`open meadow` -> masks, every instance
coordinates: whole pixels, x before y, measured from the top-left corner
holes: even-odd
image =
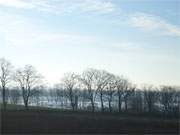
[[[91,113],[93,112],[76,111],[76,112],[64,110],[50,109],[46,109],[44,108],[40,109],[32,108],[34,109],[27,110],[19,109],[21,110],[10,109],[6,111],[2,111],[1,114],[2,133],[6,133],[27,134],[31,133],[42,134],[49,133],[47,134],[58,133],[88,133],[127,133],[150,134],[169,134],[173,135],[174,134],[178,134],[179,129],[179,125],[178,118],[166,118],[163,116],[148,116],[147,114],[143,114],[139,115],[140,114],[120,113],[103,113],[99,112]]]

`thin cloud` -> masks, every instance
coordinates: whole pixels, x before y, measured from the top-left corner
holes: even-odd
[[[33,0],[29,1],[25,0],[0,0],[0,4],[1,6],[12,7],[23,9],[34,9],[42,11],[46,11],[56,13],[63,13],[82,12],[80,13],[89,12],[94,12],[104,14],[112,12],[116,9],[116,7],[113,3],[108,0],[63,0],[59,1],[55,0]]]
[[[131,26],[142,29],[142,30],[151,32],[153,32],[151,31],[156,32],[162,35],[173,36],[180,37],[180,27],[175,25],[171,24],[164,20],[159,17],[153,15],[142,13],[137,13],[135,14],[129,15],[129,19],[128,21]]]
[[[96,38],[92,36],[79,34],[80,33],[60,32],[60,31],[55,33],[51,31],[45,31],[43,27],[39,27],[39,26],[31,22],[28,18],[13,14],[12,15],[4,13],[5,12],[0,12],[1,19],[0,24],[0,34],[5,42],[6,45],[16,46],[18,47],[19,46],[23,47],[24,46],[31,46],[42,45],[46,43],[52,44],[55,45],[72,45],[87,44],[95,42]]]
[[[27,9],[31,8],[34,8],[34,5],[28,2],[26,2],[22,0],[0,0],[0,4],[1,6],[5,6],[19,8],[29,8]]]
[[[105,14],[109,14],[112,16],[116,16],[116,18],[119,18],[115,15],[117,15],[117,11],[120,11],[120,9],[116,4],[109,0],[59,0],[61,1],[55,0],[28,0],[30,1],[24,0],[0,0],[0,6],[12,7],[22,9],[32,10],[33,9],[38,10],[44,12],[48,12],[60,14],[80,13],[84,13]],[[180,37],[180,27],[176,25],[174,25],[161,18],[157,16],[144,13],[133,13],[129,15],[125,11],[120,14],[124,14],[127,18],[126,18],[129,25],[133,27],[157,34],[164,36]]]

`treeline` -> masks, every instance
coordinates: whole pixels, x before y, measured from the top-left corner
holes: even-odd
[[[23,101],[25,108],[27,109],[29,108],[29,104],[33,104],[37,106],[42,106],[48,103],[54,103],[51,105],[56,105],[56,107],[60,108],[76,110],[85,110],[94,112],[96,111],[107,112],[129,112],[144,113],[142,112],[157,113],[179,115],[180,99],[180,87],[170,86],[162,86],[156,87],[148,85],[145,86],[140,89],[138,88],[127,79],[122,76],[118,76],[108,72],[104,70],[90,69],[86,69],[82,74],[78,75],[74,73],[66,73],[60,83],[51,88],[46,87],[43,83],[43,78],[36,70],[33,66],[27,65],[22,68],[14,69],[10,62],[4,59],[0,59],[0,70],[1,90],[3,109],[6,109],[6,104],[9,103],[15,104],[19,104]]]

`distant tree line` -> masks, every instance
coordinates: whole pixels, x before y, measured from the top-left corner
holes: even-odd
[[[29,109],[29,105],[32,104],[36,106],[46,106],[46,104],[55,105],[59,108],[66,109],[71,109],[74,111],[79,110],[83,110],[95,112],[96,111],[107,112],[130,112],[141,113],[146,112],[153,113],[158,112],[158,113],[178,115],[180,107],[180,87],[174,86],[163,86],[155,87],[151,85],[146,85],[140,89],[138,88],[127,79],[122,76],[118,76],[108,72],[104,70],[91,69],[87,69],[80,74],[70,73],[66,73],[60,83],[55,85],[51,88],[46,87],[43,83],[43,78],[32,65],[27,65],[22,68],[14,69],[10,62],[3,58],[0,61],[0,79],[1,83],[0,87],[1,93],[1,100],[3,109],[7,109],[6,108],[7,103],[14,104],[19,104],[24,103],[25,109]]]

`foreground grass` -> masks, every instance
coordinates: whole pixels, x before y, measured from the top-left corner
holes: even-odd
[[[33,111],[42,112],[46,111],[51,112],[58,112],[75,113],[83,113],[90,114],[93,113],[89,110],[90,111],[84,110],[78,110],[74,111],[67,109],[54,108],[38,106],[29,106],[29,108],[30,109],[26,110],[24,105],[7,104],[7,110],[10,111],[26,111],[24,112],[29,111],[27,112]],[[179,119],[180,116],[178,115],[169,114],[171,115],[165,115],[162,113],[150,113],[144,112],[140,113],[128,112],[120,112],[122,113],[116,112],[111,112],[111,113],[107,111],[102,113],[102,112],[98,111],[100,112],[94,112],[93,114],[107,115],[120,116],[127,116],[144,117],[156,118],[169,119]],[[0,104],[0,111],[3,111],[2,106],[2,104]]]
[[[179,122],[177,118],[156,117],[152,116],[151,117],[144,115],[140,115],[125,113],[97,113],[99,112],[94,113],[81,111],[72,112],[72,111],[57,109],[48,108],[30,107],[30,110],[24,110],[24,106],[20,106],[8,105],[8,109],[5,111],[1,111],[2,125],[2,133],[14,133],[18,134],[23,133],[21,134],[32,133],[42,134],[49,133],[49,134],[56,133],[94,133],[123,133],[154,134],[152,133],[161,134],[178,134],[179,130]]]

